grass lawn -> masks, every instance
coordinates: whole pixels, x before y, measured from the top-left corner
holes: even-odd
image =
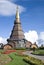
[[[32,65],[34,61],[35,65],[37,65],[35,64],[40,65],[44,65],[40,63],[42,63],[40,60],[30,57],[26,55],[23,55],[22,52],[24,51],[20,50],[16,50],[16,52],[13,52],[9,54],[1,54],[1,53],[5,51],[1,50],[0,49],[0,65],[28,65]],[[29,63],[24,61],[24,58],[27,60],[25,61],[29,61]],[[39,63],[41,64],[37,64],[38,63]],[[28,60],[27,59],[28,57]],[[30,64],[30,63],[31,63],[32,64]]]
[[[24,56],[16,55],[16,53],[21,53],[21,49],[20,51],[13,52],[15,53],[6,54],[1,54],[2,53],[4,52],[4,50],[0,50],[0,60],[0,65],[29,65],[29,64],[23,61]],[[11,60],[11,61],[10,62],[10,60]]]
[[[12,61],[6,64],[7,65],[29,65],[29,64],[23,61],[23,58],[25,57],[21,56],[20,56],[15,53],[12,53],[8,55],[11,57]]]
[[[11,61],[11,59],[8,55],[2,54],[0,52],[0,65],[4,65],[9,62]]]
[[[44,55],[44,50],[36,50],[36,51],[31,54],[41,55]]]

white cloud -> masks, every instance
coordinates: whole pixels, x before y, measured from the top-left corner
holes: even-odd
[[[40,34],[36,33],[38,32],[34,30],[30,31],[24,33],[25,37],[27,40],[32,42],[32,43],[36,42],[38,45],[39,47],[42,43],[44,46],[44,32],[40,32]]]
[[[38,33],[36,31],[32,30],[33,31],[25,32],[25,35],[24,33],[25,37],[27,40],[32,42],[33,43],[37,41],[38,39]]]
[[[44,40],[44,32],[40,32],[39,38],[42,40]]]
[[[7,44],[6,38],[0,37],[0,43]]]
[[[44,32],[40,32],[38,42],[39,45],[43,44],[44,46]]]
[[[7,1],[9,0],[0,0],[0,15],[8,16],[9,15],[13,15],[17,12],[16,11],[17,4],[15,4],[11,2],[9,1],[11,0]],[[18,4],[19,7],[19,11],[20,13],[25,11],[25,8],[19,5]]]

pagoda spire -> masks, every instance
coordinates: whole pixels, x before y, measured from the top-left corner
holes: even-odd
[[[18,6],[17,5],[16,12],[16,22],[19,23],[20,23],[20,21],[19,10]]]
[[[23,47],[24,49],[25,45],[25,39],[24,32],[23,32],[20,20],[19,11],[18,7],[17,5],[16,12],[16,18],[15,19],[13,28],[9,39],[7,39],[8,43],[8,44],[12,45],[13,48],[19,48]]]

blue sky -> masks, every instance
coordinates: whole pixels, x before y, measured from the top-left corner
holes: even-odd
[[[14,5],[19,5],[19,6],[22,6],[20,7],[21,13],[20,13],[20,19],[22,24],[22,28],[23,28],[24,33],[26,32],[26,33],[29,33],[29,31],[36,31],[39,37],[41,33],[44,33],[44,0],[2,0],[2,1],[7,1],[2,3],[7,3],[8,4],[8,3],[11,3],[12,5],[13,6],[13,3]],[[9,7],[6,9],[5,7],[1,8],[2,5],[5,5],[1,3],[1,0],[0,0],[0,5],[1,5],[0,7],[1,9],[0,9],[1,11],[0,11],[0,37],[3,37],[6,38],[10,36],[10,33],[11,33],[14,24],[14,20],[15,20],[15,13],[13,13],[16,9],[13,9],[14,11],[12,11],[12,12],[9,10],[10,12],[8,13],[8,12],[6,12],[7,9],[11,9],[12,10],[12,7],[10,8]],[[4,12],[2,11],[3,10],[3,8],[5,9]],[[4,13],[6,13],[5,15]],[[44,36],[43,39],[44,39]],[[7,3],[8,2],[8,3]],[[2,5],[1,4],[2,4]],[[6,6],[7,6],[7,5]],[[14,7],[13,7],[14,8]],[[2,10],[1,9],[2,9]],[[22,9],[22,10],[21,10]],[[1,11],[2,11],[2,12]],[[11,12],[11,13],[10,13]],[[43,35],[44,35],[44,34]]]
[[[24,24],[23,28],[24,26],[24,31],[28,31],[30,29],[32,29],[33,31],[33,29],[38,31],[39,32],[44,31],[44,1],[41,0],[40,2],[40,0],[36,1],[33,0],[29,1],[31,0],[25,1],[22,0],[22,1],[21,3],[20,1],[16,3],[19,4],[25,7],[26,9],[26,11],[25,12],[21,14],[21,19],[23,23]],[[28,26],[28,28],[27,30],[27,26],[25,24],[29,25]],[[23,19],[24,20],[22,20],[22,19]],[[26,27],[26,30],[25,29]]]

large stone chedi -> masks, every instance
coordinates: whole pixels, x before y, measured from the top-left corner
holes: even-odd
[[[7,39],[8,43],[9,44],[14,48],[19,48],[23,47],[21,48],[25,47],[25,38],[21,25],[19,14],[18,8],[17,6],[16,15],[16,20],[14,22],[13,30],[12,31],[9,39]]]

